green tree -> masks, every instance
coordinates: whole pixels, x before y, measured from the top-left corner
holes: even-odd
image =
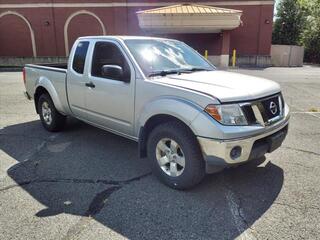
[[[300,5],[304,12],[305,18],[305,23],[303,31],[301,37],[301,42],[305,49],[305,61],[310,62],[316,63],[320,63],[320,0],[300,0]]]
[[[276,18],[273,29],[273,33],[272,40],[273,44],[279,44],[296,45],[300,43],[301,35],[303,30],[304,24],[304,13],[299,0],[280,0],[282,1],[278,4]]]

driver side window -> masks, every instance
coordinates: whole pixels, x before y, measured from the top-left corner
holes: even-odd
[[[127,62],[127,61],[118,47],[114,43],[108,42],[97,42],[95,45],[93,56],[91,75],[97,77],[111,79],[120,81],[129,82],[130,80],[130,68]],[[111,72],[109,75],[102,74],[102,67],[105,65],[116,65],[121,67],[123,71],[123,73],[121,77],[114,75],[113,76]]]

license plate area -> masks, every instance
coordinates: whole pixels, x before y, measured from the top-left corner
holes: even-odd
[[[280,147],[285,138],[287,134],[287,127],[284,128],[284,129],[272,135],[267,138],[267,142],[269,146],[268,152],[272,152],[276,149]]]

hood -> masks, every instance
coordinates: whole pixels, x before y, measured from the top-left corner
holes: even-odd
[[[208,71],[189,73],[178,75],[177,74],[159,78],[155,78],[154,81],[166,84],[189,89],[208,94],[218,99],[222,102],[243,101],[260,98],[280,92],[280,88],[279,84],[269,80],[257,77],[250,76],[242,74],[223,71],[215,70],[217,71]]]

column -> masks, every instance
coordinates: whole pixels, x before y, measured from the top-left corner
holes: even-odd
[[[230,30],[222,30],[221,35],[221,50],[220,63],[220,67],[227,67],[229,66],[229,62],[230,42]]]

